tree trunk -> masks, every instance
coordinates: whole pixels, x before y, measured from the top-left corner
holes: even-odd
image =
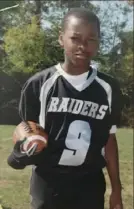
[[[38,25],[40,26],[41,24],[41,12],[42,4],[41,0],[35,0],[36,8],[35,14],[37,18]]]

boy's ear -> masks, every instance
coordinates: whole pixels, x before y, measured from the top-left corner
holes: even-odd
[[[63,43],[63,32],[60,32],[59,35],[58,41],[61,47],[63,48],[64,44]]]

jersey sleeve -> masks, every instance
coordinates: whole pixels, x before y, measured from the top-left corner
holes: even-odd
[[[115,82],[113,85],[112,90],[112,96],[111,111],[110,123],[111,127],[110,130],[110,134],[112,134],[116,133],[117,127],[120,126],[121,116],[122,109],[123,105],[123,99],[119,84],[117,83],[119,82]]]
[[[19,107],[19,113],[21,120],[26,121],[33,121],[37,123],[39,123],[40,106],[39,95],[39,88],[38,81],[32,77],[32,78],[29,79],[24,85],[21,92]]]

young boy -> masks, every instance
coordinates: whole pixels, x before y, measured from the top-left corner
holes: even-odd
[[[105,180],[102,170],[105,166],[107,167],[111,183],[112,191],[110,198],[110,209],[122,209],[121,186],[119,174],[118,151],[116,140],[116,126],[119,122],[121,109],[121,96],[119,87],[116,81],[111,77],[95,70],[90,64],[91,61],[98,51],[100,39],[100,25],[99,20],[96,15],[85,9],[79,8],[70,10],[65,16],[62,25],[62,30],[59,37],[59,42],[64,51],[64,62],[36,74],[28,80],[22,90],[20,104],[20,111],[21,119],[25,121],[33,121],[39,123],[49,135],[48,146],[44,151],[37,156],[28,157],[20,152],[19,146],[20,142],[15,145],[13,153],[9,156],[8,161],[9,165],[16,169],[22,169],[27,165],[34,164],[30,186],[31,204],[31,209],[104,209]]]

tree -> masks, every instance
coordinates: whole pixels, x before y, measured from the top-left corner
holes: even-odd
[[[11,69],[13,70],[16,69],[20,71],[26,72],[30,72],[35,70],[40,62],[43,61],[43,57],[45,56],[44,51],[45,39],[45,35],[43,31],[38,28],[37,19],[36,21],[33,17],[32,23],[19,28],[15,27],[12,28],[8,30],[8,31],[5,35],[4,39],[5,43],[5,50],[8,55],[9,59],[9,61],[16,67]]]
[[[8,30],[4,37],[5,45],[5,50],[8,56],[9,61],[12,63],[13,67],[9,69],[9,70],[13,72],[15,71],[27,73],[31,72],[35,72],[43,66],[47,67],[56,63],[58,59],[63,57],[62,52],[62,51],[58,45],[58,39],[57,41],[58,31],[58,26],[54,26],[49,29],[44,30],[39,27],[36,17],[32,17],[32,23],[19,28],[17,27],[12,27],[12,28]]]
[[[117,79],[118,79],[120,84],[123,95],[124,100],[123,119],[123,123],[124,125],[133,126],[134,111],[133,104],[134,94],[133,90],[134,90],[133,70],[133,31],[130,31],[126,32],[120,32],[118,36],[120,40],[120,41],[117,45],[112,48],[111,52],[107,55],[108,59],[107,62],[109,67],[108,72],[111,75]]]

